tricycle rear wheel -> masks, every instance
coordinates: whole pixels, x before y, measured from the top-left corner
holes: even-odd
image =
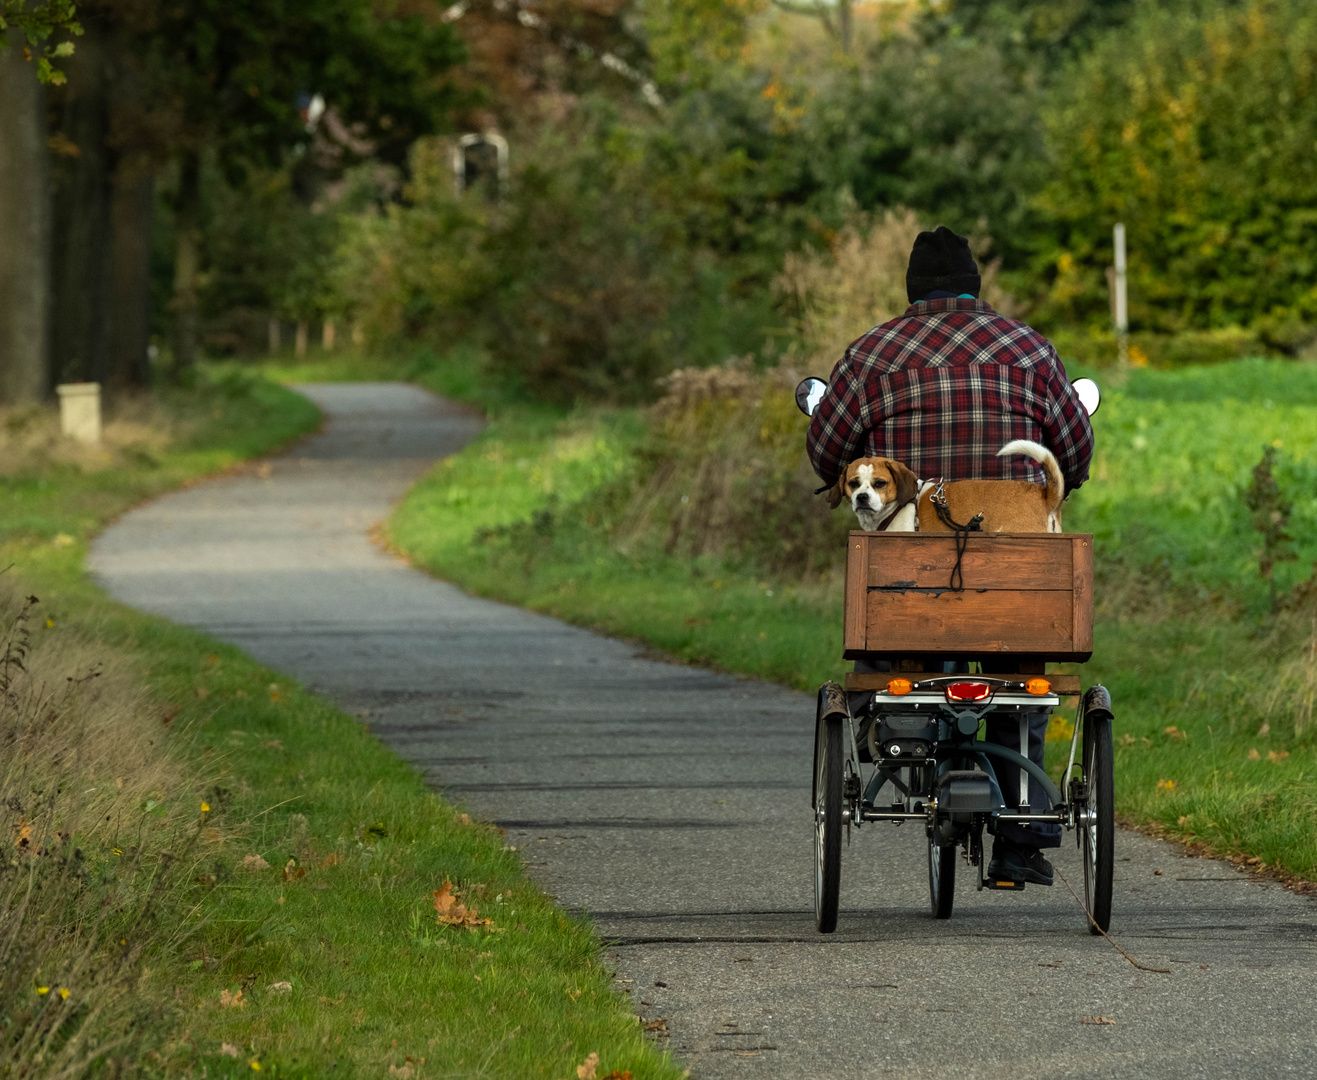
[[[1082,828],[1082,847],[1084,858],[1085,903],[1090,919],[1090,930],[1092,934],[1104,933],[1109,929],[1112,905],[1114,862],[1114,755],[1111,719],[1107,714],[1084,715],[1083,724],[1083,777],[1086,794],[1087,821]]]
[[[933,917],[939,919],[948,919],[952,915],[956,873],[957,849],[955,845],[940,846],[936,841],[938,837],[934,835],[929,838],[928,851],[930,898],[930,904]]]
[[[815,852],[815,900],[816,926],[820,933],[831,933],[836,929],[839,905],[844,756],[842,716],[834,714],[818,718],[816,725],[814,832]]]

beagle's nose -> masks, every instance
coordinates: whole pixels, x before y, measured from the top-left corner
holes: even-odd
[[[857,496],[855,501],[857,506],[867,506],[869,503],[869,493],[862,493]]]

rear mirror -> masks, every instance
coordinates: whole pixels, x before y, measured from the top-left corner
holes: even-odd
[[[812,416],[827,388],[827,384],[821,379],[814,377],[809,377],[799,383],[795,391],[795,400],[800,410],[808,416]]]
[[[1075,391],[1087,413],[1091,416],[1098,410],[1101,397],[1099,387],[1094,380],[1087,378],[1080,378],[1072,384]]]

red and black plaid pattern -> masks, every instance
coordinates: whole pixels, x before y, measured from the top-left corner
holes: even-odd
[[[915,303],[903,315],[870,331],[851,344],[832,373],[827,391],[812,418],[806,447],[817,474],[828,484],[834,483],[847,464],[862,456],[885,456],[906,464],[921,479],[1020,479],[1043,482],[1040,467],[1019,454],[997,459],[996,453],[1006,442],[1022,438],[1039,442],[1056,454],[1070,491],[1086,480],[1095,442],[1089,420],[1051,343],[1027,326],[1001,316],[981,300],[949,298]]]

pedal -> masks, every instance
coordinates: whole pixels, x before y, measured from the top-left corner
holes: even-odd
[[[1022,891],[1025,887],[1025,883],[1006,880],[1002,880],[984,879],[983,884],[984,888],[1000,890],[1017,891]]]

